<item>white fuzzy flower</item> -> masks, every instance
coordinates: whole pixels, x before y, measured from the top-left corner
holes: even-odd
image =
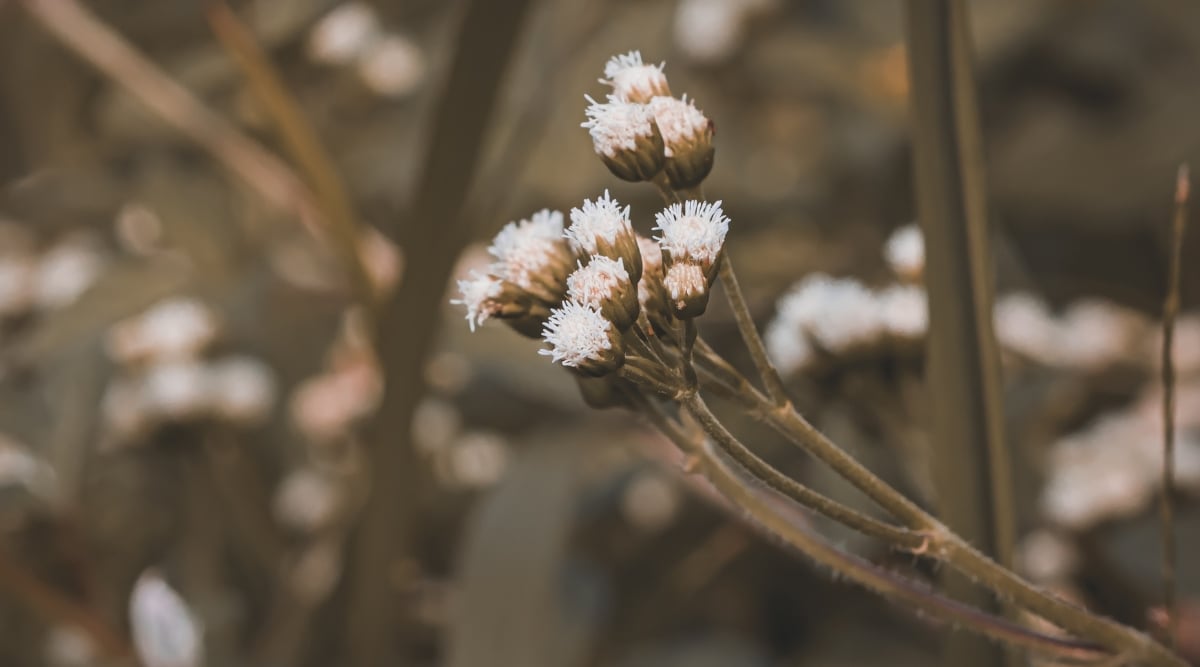
[[[456,281],[461,295],[460,299],[450,300],[452,304],[465,306],[467,311],[466,318],[472,332],[478,325],[482,325],[492,314],[491,301],[500,296],[502,289],[501,280],[491,275],[482,275],[472,270],[470,279]]]
[[[666,158],[674,157],[675,153],[686,150],[711,132],[710,122],[703,112],[696,108],[693,102],[684,95],[682,99],[665,96],[655,97],[648,103],[663,138]]]
[[[925,255],[923,235],[919,227],[914,224],[909,224],[895,230],[886,241],[884,253],[887,262],[894,272],[903,277],[916,277],[921,275],[925,262]]]
[[[220,329],[215,314],[203,303],[192,298],[180,297],[162,301],[136,317],[118,322],[109,332],[106,342],[107,349],[114,359],[127,363],[144,360],[184,359],[195,356],[215,339]]]
[[[702,269],[698,264],[690,263],[675,263],[667,270],[663,280],[664,286],[673,301],[680,301],[692,296],[704,294],[707,288],[707,281]]]
[[[880,314],[885,329],[892,335],[900,338],[919,339],[925,335],[928,329],[928,312],[927,297],[923,288],[913,285],[894,285],[877,292]]]
[[[806,366],[816,357],[816,353],[806,332],[798,329],[789,323],[777,318],[770,323],[764,332],[764,341],[770,358],[783,373],[791,373],[801,370]]]
[[[1038,362],[1054,364],[1059,351],[1059,331],[1058,324],[1046,303],[1036,296],[1026,293],[1011,293],[1000,298],[994,308],[994,325],[998,339],[1003,346]]]
[[[530,219],[509,223],[495,237],[489,251],[498,261],[493,268],[499,276],[525,289],[532,289],[535,275],[545,270],[558,256],[562,247],[563,231],[563,216],[561,212],[544,209],[532,215]]]
[[[561,307],[552,311],[544,329],[543,338],[550,348],[539,350],[539,354],[551,356],[553,361],[568,367],[581,367],[590,362],[603,361],[604,353],[613,349],[613,325],[597,309],[572,301],[565,301]]]
[[[866,287],[854,279],[840,279],[818,274],[807,278],[782,297],[779,302],[777,319],[771,326],[809,335],[825,349],[836,352],[848,349],[856,345],[874,342],[882,336],[884,326],[879,299]]]
[[[599,241],[613,244],[621,234],[632,234],[629,205],[624,207],[605,190],[604,195],[594,201],[584,200],[582,207],[570,209],[571,224],[565,233],[575,247],[590,255],[598,252]]]
[[[656,134],[654,114],[647,105],[625,101],[609,95],[606,103],[599,103],[589,96],[585,96],[589,103],[585,113],[588,119],[581,126],[588,129],[593,140],[595,151],[602,156],[614,158],[622,151],[635,151],[639,149],[639,142],[645,142]]]
[[[656,214],[657,230],[662,231],[662,236],[657,238],[662,248],[670,254],[673,261],[690,260],[710,265],[715,262],[723,247],[730,220],[723,213],[720,200],[712,203],[689,200],[682,204],[676,203]]]
[[[600,310],[609,301],[617,297],[619,292],[624,288],[632,289],[632,282],[621,258],[614,260],[604,256],[594,255],[586,266],[582,265],[567,278],[569,300]]]
[[[649,65],[644,63],[640,52],[632,51],[628,53],[616,55],[609,60],[604,69],[605,78],[600,81],[614,88],[614,96],[620,100],[644,103],[657,96],[670,95],[668,83],[663,71],[663,65]]]

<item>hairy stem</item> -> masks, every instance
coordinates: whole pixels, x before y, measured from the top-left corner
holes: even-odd
[[[779,503],[764,489],[726,462],[709,441],[691,437],[660,408],[642,399],[642,408],[664,434],[699,461],[698,471],[725,497],[741,510],[745,511],[760,528],[824,566],[854,582],[942,622],[1012,645],[1043,653],[1077,659],[1095,659],[1102,656],[1095,646],[1087,643],[1045,635],[946,598],[920,584],[882,569],[866,560],[840,550],[793,521],[781,511]],[[687,405],[704,422],[711,414],[698,396],[687,398]],[[713,417],[708,426],[730,439],[734,438]]]

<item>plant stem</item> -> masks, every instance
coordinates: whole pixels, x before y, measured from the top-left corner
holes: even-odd
[[[1181,262],[1189,195],[1189,170],[1185,163],[1178,170],[1170,244],[1167,293],[1163,308],[1163,334],[1161,356],[1161,380],[1163,395],[1162,410],[1163,432],[1163,461],[1160,504],[1163,602],[1169,646],[1174,647],[1177,639],[1176,576],[1176,545],[1172,498],[1175,474],[1175,371],[1173,355],[1174,328],[1180,305]]]
[[[838,447],[788,406],[782,408],[760,400],[755,415],[762,417],[779,432],[817,457],[898,518],[909,528],[928,535],[930,554],[971,578],[1003,599],[1010,600],[1078,636],[1092,640],[1112,650],[1145,660],[1147,664],[1181,667],[1187,664],[1149,637],[1137,631],[1062,600],[1032,585],[972,547],[963,539]]]
[[[687,406],[703,427],[729,457],[771,488],[802,505],[864,534],[881,539],[896,547],[913,551],[921,550],[927,543],[927,537],[918,532],[889,525],[835,501],[795,481],[761,459],[723,428],[704,402],[696,395],[687,401]]]
[[[692,438],[661,409],[642,398],[642,407],[658,428],[688,454],[695,456],[700,463],[699,471],[718,491],[738,508],[746,512],[760,528],[840,575],[875,592],[908,605],[922,613],[956,627],[968,630],[1004,643],[1044,653],[1079,659],[1100,658],[1096,647],[1088,643],[1044,635],[1018,625],[1004,618],[995,617],[940,595],[911,580],[898,576],[858,557],[840,550],[788,518],[765,490],[725,461],[709,442]],[[700,415],[711,414],[696,395],[688,399],[689,410],[694,407]],[[714,417],[709,426],[729,439],[734,439]]]
[[[735,317],[739,331],[749,350],[756,368],[766,388],[768,394],[777,406],[786,406],[790,404],[782,379],[769,360],[766,349],[758,332],[740,287],[733,267],[727,253],[722,253],[720,269],[720,278],[725,288],[725,293]]]
[[[998,352],[992,327],[992,273],[988,242],[987,200],[981,135],[975,100],[967,4],[962,0],[909,0],[907,12],[908,50],[912,84],[913,156],[918,216],[924,231],[929,319],[926,380],[931,403],[932,469],[940,516],[956,533],[1006,565],[1011,565],[1015,526],[1010,461],[1003,431],[1003,405]],[[946,645],[943,664],[953,667],[964,664],[997,666],[1005,664],[1005,656],[995,648],[967,638],[950,638]],[[978,607],[997,607],[996,602],[966,579],[947,572],[944,587],[955,597]]]

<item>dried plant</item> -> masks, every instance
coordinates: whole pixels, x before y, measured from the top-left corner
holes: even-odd
[[[1185,665],[1183,660],[1146,635],[1059,598],[996,563],[827,438],[796,411],[750,315],[725,248],[727,235],[736,228],[719,201],[707,202],[701,189],[714,157],[712,122],[690,101],[671,97],[662,66],[646,66],[638,52],[613,57],[600,80],[614,88],[603,104],[590,99],[584,126],[590,131],[597,155],[619,179],[653,184],[668,204],[654,216],[659,234],[653,241],[636,235],[631,224],[631,209],[605,194],[571,211],[569,227],[560,212],[542,211],[502,229],[489,249],[495,260],[486,274],[460,281],[461,304],[472,327],[496,318],[526,336],[542,339],[548,347],[540,352],[573,373],[587,402],[596,408],[619,407],[641,413],[688,455],[688,470],[704,478],[750,521],[839,575],[953,626],[1032,651],[1122,664]],[[781,496],[900,550],[930,558],[966,576],[996,596],[1065,630],[1070,637],[1055,636],[952,600],[938,592],[838,549],[803,525],[797,525],[780,502]],[[708,406],[713,397],[732,403],[833,469],[890,514],[896,523],[881,522],[806,487],[770,465],[736,437]],[[704,315],[716,282],[720,280],[765,390],[761,391],[697,334],[696,320]]]

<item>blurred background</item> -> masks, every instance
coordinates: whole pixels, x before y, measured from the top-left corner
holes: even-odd
[[[839,581],[756,533],[692,483],[660,439],[627,412],[586,409],[570,376],[535,353],[539,345],[493,322],[472,335],[453,299],[453,280],[487,263],[487,242],[500,226],[544,207],[565,211],[610,188],[646,235],[662,202],[650,187],[619,182],[602,166],[580,121],[608,57],[637,48],[715,121],[717,161],[705,188],[733,218],[728,249],[801,412],[889,480],[933,508],[926,425],[931,400],[922,383],[922,248],[914,223],[902,4],[839,0],[365,1],[0,0],[0,665],[293,666],[449,665],[453,667],[929,665],[944,630]],[[1159,597],[1160,323],[1176,168],[1200,161],[1200,5],[1182,0],[974,0],[970,4],[986,147],[1009,438],[1016,462],[1021,572],[1040,583],[1135,626],[1154,628]],[[1200,272],[1189,270],[1200,236],[1192,233],[1184,246],[1183,313],[1177,329],[1181,650],[1200,661],[1200,351]],[[728,416],[750,444],[791,476],[867,512],[872,506],[759,425]],[[841,546],[914,575],[933,578],[929,565],[814,517]],[[716,298],[699,329],[742,368],[750,368],[728,309]],[[867,326],[883,303],[899,304],[897,317]]]

